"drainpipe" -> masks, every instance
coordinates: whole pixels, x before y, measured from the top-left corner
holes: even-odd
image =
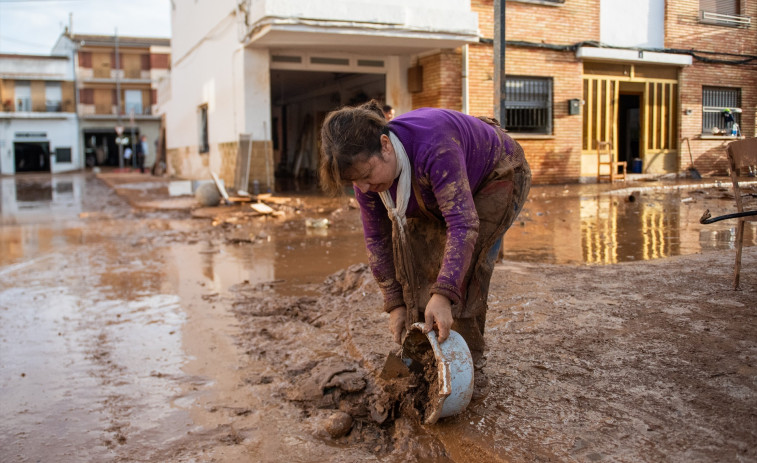
[[[469,67],[469,61],[468,57],[469,45],[465,44],[462,51],[462,111],[465,115],[470,113],[469,104],[469,83],[468,79]]]

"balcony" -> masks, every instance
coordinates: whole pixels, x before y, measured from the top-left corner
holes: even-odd
[[[748,28],[751,23],[751,17],[744,15],[730,15],[711,12],[700,10],[700,15],[699,22],[705,24],[720,25],[733,27]]]

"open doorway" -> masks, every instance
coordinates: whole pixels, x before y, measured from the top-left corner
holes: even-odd
[[[14,142],[14,156],[15,172],[50,172],[50,147],[49,142]]]
[[[618,116],[618,161],[626,161],[628,166],[632,168],[634,159],[640,158],[640,110],[641,94],[626,94],[622,93],[619,95]]]
[[[278,188],[282,190],[316,188],[320,145],[319,136],[321,126],[328,112],[345,105],[357,105],[375,99],[383,102],[386,90],[386,74],[380,74],[353,72],[333,72],[298,70],[284,70],[272,69],[271,74],[272,127],[271,133]]]

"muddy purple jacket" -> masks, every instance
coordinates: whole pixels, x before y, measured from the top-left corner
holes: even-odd
[[[447,296],[455,305],[461,302],[463,279],[470,264],[479,229],[479,219],[472,197],[501,158],[503,151],[496,129],[477,118],[450,110],[421,108],[394,118],[388,125],[404,145],[423,201],[428,211],[444,219],[447,227],[445,252],[442,267],[430,292]],[[396,281],[391,242],[391,223],[385,207],[377,193],[363,193],[356,189],[356,197],[360,207],[365,239],[372,271],[384,295],[386,311],[403,304],[401,285]],[[407,212],[407,218],[419,217],[423,215],[414,195],[411,194]],[[504,136],[508,156],[515,151],[511,138]],[[397,180],[389,190],[396,202]]]

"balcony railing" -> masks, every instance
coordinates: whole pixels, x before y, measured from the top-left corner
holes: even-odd
[[[702,10],[700,13],[700,22],[710,24],[726,25],[740,27],[748,27],[751,23],[751,17],[744,15],[731,15],[715,13]]]

